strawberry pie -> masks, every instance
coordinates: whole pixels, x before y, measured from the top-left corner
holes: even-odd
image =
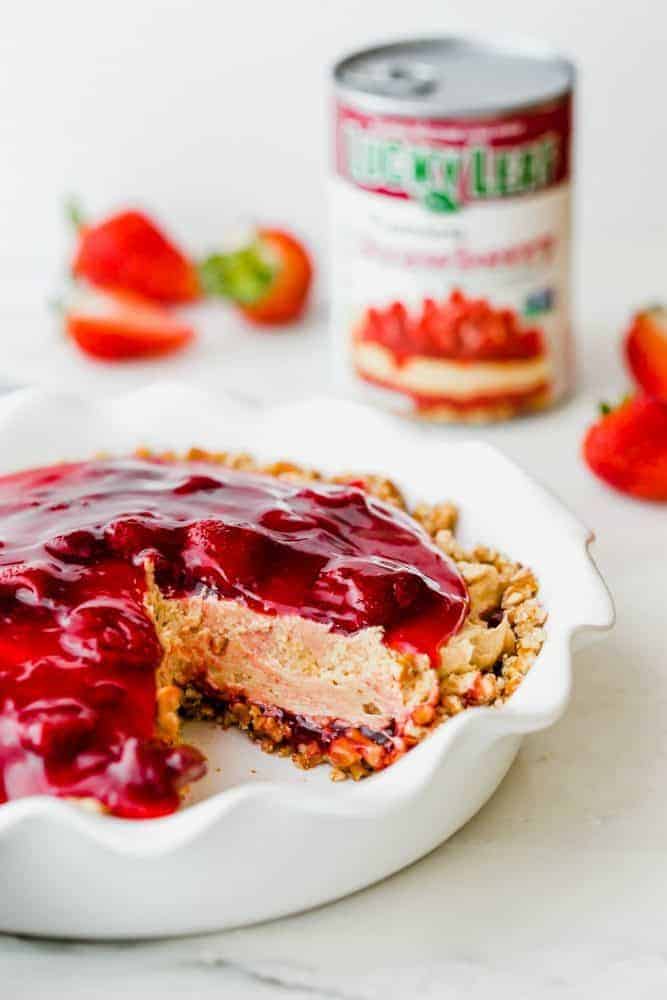
[[[366,381],[408,397],[417,415],[427,419],[479,422],[498,419],[542,408],[549,403],[551,391],[551,366],[540,328],[524,326],[513,309],[494,309],[485,299],[467,299],[460,291],[454,291],[443,304],[427,298],[415,315],[399,301],[384,309],[368,309],[356,330],[353,340],[353,363],[358,374]]]
[[[361,778],[391,765],[449,717],[473,706],[502,702],[515,690],[541,648],[544,614],[536,598],[537,585],[531,571],[484,547],[465,552],[454,539],[456,512],[450,504],[416,506],[410,513],[396,486],[376,476],[343,476],[328,480],[284,462],[262,467],[244,455],[210,454],[195,450],[185,457],[147,454],[60,464],[0,478],[0,802],[38,793],[66,797],[122,817],[147,818],[174,812],[188,786],[206,772],[205,756],[183,738],[182,723],[188,716],[241,727],[266,750],[288,756],[302,768],[328,761],[333,779]]]

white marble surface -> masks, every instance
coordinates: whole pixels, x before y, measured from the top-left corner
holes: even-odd
[[[581,385],[573,401],[546,416],[479,433],[502,447],[557,492],[598,533],[597,556],[617,600],[618,626],[604,641],[577,657],[575,694],[569,712],[552,730],[527,738],[516,764],[494,798],[459,834],[424,860],[381,884],[326,908],[269,924],[198,938],[138,945],[97,945],[0,938],[0,996],[32,998],[201,997],[369,1000],[505,997],[522,998],[659,998],[667,994],[667,944],[664,931],[667,908],[667,660],[665,656],[665,553],[667,549],[666,508],[636,503],[605,490],[590,477],[578,457],[579,440],[600,396],[622,391],[625,383],[616,348],[618,329],[632,303],[660,296],[664,255],[657,244],[646,245],[589,247],[583,256]],[[317,390],[327,371],[322,336],[313,328],[272,342],[265,353],[256,339],[237,348],[244,364],[227,372],[240,392],[274,398]],[[6,320],[11,296],[14,321],[27,337],[32,322],[14,286],[4,296]],[[11,379],[19,374],[9,361],[5,375]]]

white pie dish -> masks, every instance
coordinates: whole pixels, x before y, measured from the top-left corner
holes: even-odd
[[[612,602],[588,552],[591,535],[558,501],[493,447],[474,441],[451,443],[356,404],[323,399],[260,411],[177,384],[161,384],[96,406],[72,396],[29,390],[9,396],[0,403],[0,472],[100,452],[126,453],[139,445],[183,450],[194,444],[213,449],[247,450],[263,458],[289,458],[329,471],[373,471],[394,477],[413,499],[453,499],[461,506],[461,541],[493,544],[536,571],[548,613],[547,640],[531,673],[506,706],[470,710],[452,719],[386,771],[360,783],[331,783],[325,767],[302,773],[285,760],[264,755],[241,734],[199,725],[192,739],[206,749],[212,767],[179,813],[163,819],[136,822],[90,814],[67,802],[39,796],[0,805],[0,860],[4,892],[0,896],[0,930],[65,937],[100,938],[142,937],[198,932],[249,923],[311,907],[364,887],[414,861],[455,832],[492,794],[514,759],[523,735],[550,725],[563,713],[571,690],[571,647],[613,624]]]

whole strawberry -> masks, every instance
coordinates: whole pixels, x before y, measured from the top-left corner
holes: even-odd
[[[78,241],[72,264],[73,275],[105,290],[132,292],[154,302],[165,304],[188,303],[201,295],[197,267],[163,232],[147,215],[137,211],[121,211],[94,225],[88,225],[82,220],[79,212],[75,209],[69,212],[78,229]]]
[[[667,402],[667,308],[660,306],[652,306],[636,313],[626,336],[625,345],[626,358],[632,374],[639,385],[648,394]]]
[[[310,255],[302,243],[291,234],[281,229],[261,228],[248,234],[242,244],[228,252],[212,254],[201,263],[200,272],[203,288],[207,294],[228,299],[235,303],[247,319],[256,324],[270,326],[279,326],[293,322],[301,316],[305,308],[311,284],[313,270]]]
[[[637,395],[627,399],[616,409],[605,408],[601,417],[587,432],[583,446],[584,457],[591,470],[601,479],[619,491],[646,500],[667,501],[667,403],[645,395]]]

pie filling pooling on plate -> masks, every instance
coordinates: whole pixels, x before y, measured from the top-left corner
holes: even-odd
[[[211,455],[194,451],[185,459],[149,456],[67,463],[0,478],[0,801],[41,793],[88,801],[116,815],[143,818],[175,811],[186,786],[203,775],[207,762],[197,749],[181,742],[180,721],[187,715],[241,726],[266,749],[289,755],[303,768],[328,760],[334,778],[361,777],[391,764],[446,717],[474,704],[491,704],[510,695],[540,649],[542,620],[532,573],[486,549],[462,553],[452,535],[456,511],[451,506],[419,507],[410,514],[391,483],[373,476],[330,481],[283,463],[260,469],[245,456]]]

